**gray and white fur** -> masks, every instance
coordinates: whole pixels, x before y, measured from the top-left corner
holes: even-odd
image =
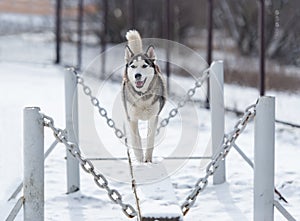
[[[143,50],[142,41],[139,33],[135,30],[131,30],[127,32],[126,37],[128,44],[125,49],[125,58],[126,64],[122,86],[122,99],[130,131],[130,135],[132,142],[131,144],[136,158],[139,162],[152,162],[152,157],[154,146],[154,141],[158,120],[158,116],[162,109],[166,101],[166,87],[164,79],[156,62],[156,57],[154,47],[150,45],[144,54]],[[145,155],[143,150],[138,125],[138,120],[148,121],[147,145]]]

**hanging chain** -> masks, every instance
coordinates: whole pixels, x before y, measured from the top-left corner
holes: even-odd
[[[117,128],[113,119],[109,117],[106,109],[100,106],[100,101],[93,95],[92,90],[89,86],[86,85],[83,78],[79,75],[75,69],[76,68],[68,68],[75,74],[77,81],[77,83],[81,85],[83,89],[84,94],[88,96],[92,105],[97,108],[100,115],[102,117],[107,120],[106,121],[107,125],[114,130],[116,137],[120,139],[124,139],[126,138],[124,132],[118,128]]]
[[[85,159],[82,155],[77,144],[72,142],[68,141],[67,136],[65,130],[58,128],[54,125],[54,120],[50,117],[45,115],[41,115],[43,116],[44,126],[48,127],[52,130],[57,141],[64,144],[69,152],[73,155],[72,156],[78,160],[83,170],[87,173],[91,174],[93,177],[95,182],[99,188],[104,189],[106,190],[111,201],[121,206],[122,210],[125,214],[127,217],[132,218],[136,216],[137,216],[136,210],[129,204],[127,204],[123,203],[121,194],[115,189],[111,189],[108,185],[108,182],[104,175],[95,171],[95,168],[91,160]]]
[[[187,197],[183,204],[181,206],[182,211],[185,216],[187,213],[194,204],[199,193],[203,191],[206,187],[208,183],[208,178],[213,175],[219,166],[220,162],[225,159],[235,141],[244,130],[249,122],[255,117],[256,109],[256,104],[253,105],[249,106],[245,111],[243,116],[239,119],[235,125],[233,130],[226,136],[225,137],[224,141],[219,150],[219,152],[212,157],[212,161],[208,164],[206,168],[206,172],[205,176],[200,178],[196,183],[193,190],[192,191]]]
[[[159,134],[161,128],[166,127],[169,123],[170,119],[175,117],[178,113],[178,110],[186,105],[187,102],[191,100],[195,93],[198,88],[202,87],[203,83],[206,81],[209,76],[209,70],[211,69],[207,68],[209,69],[204,70],[201,77],[195,81],[195,83],[194,87],[190,88],[182,100],[178,102],[177,107],[173,108],[169,113],[168,117],[167,117],[160,121],[159,126],[157,129],[157,134]]]

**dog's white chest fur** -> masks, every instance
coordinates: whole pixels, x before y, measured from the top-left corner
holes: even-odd
[[[127,111],[128,109],[128,115],[129,119],[134,121],[141,120],[148,120],[152,117],[158,115],[158,114],[160,110],[160,106],[159,102],[155,102],[152,104],[155,98],[153,97],[152,96],[149,100],[143,101],[143,97],[139,97],[141,98],[136,99],[136,103],[129,103],[128,101]]]

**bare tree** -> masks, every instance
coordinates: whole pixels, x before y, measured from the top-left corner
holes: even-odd
[[[273,59],[276,59],[282,62],[290,64],[300,64],[299,55],[300,26],[298,21],[300,16],[300,2],[297,0],[269,0],[265,2],[266,6],[265,29],[265,37],[267,52],[267,56]],[[216,12],[218,15],[215,20],[219,29],[224,28],[234,40],[241,54],[248,55],[256,55],[258,50],[258,43],[257,39],[258,35],[257,29],[258,25],[258,1],[241,0],[237,1],[233,0],[221,0],[216,7]]]

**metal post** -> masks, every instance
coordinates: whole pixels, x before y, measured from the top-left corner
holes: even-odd
[[[77,45],[77,67],[80,71],[82,63],[82,41],[83,23],[83,3],[84,5],[83,0],[79,0],[78,5],[78,17],[77,26],[78,24],[77,31],[78,38]]]
[[[61,58],[60,54],[61,48],[61,0],[56,0],[56,31],[55,29],[56,37],[56,55],[55,64],[59,64],[60,62],[60,58]]]
[[[255,127],[255,131],[254,164],[254,221],[274,221],[274,208],[273,204],[274,200],[274,163],[275,123],[275,97],[261,97],[258,103],[256,108]]]
[[[28,221],[32,220],[39,221],[44,221],[44,129],[42,116],[39,112],[41,108],[35,107],[28,107],[23,110],[24,122],[24,148],[23,152],[24,156],[24,200],[24,221]]]
[[[77,85],[76,76],[70,72],[65,72],[65,100],[66,122],[66,130],[69,142],[78,143],[78,98]],[[80,187],[80,183],[79,164],[76,158],[73,157],[71,153],[67,150],[66,155],[67,153],[67,193],[71,193],[77,191]]]
[[[212,53],[213,35],[213,0],[208,0],[207,3],[208,3],[207,22],[207,30],[208,34],[207,39],[207,60],[208,66],[210,66],[212,61]],[[210,106],[209,100],[210,94],[210,83],[208,79],[207,84],[207,95],[205,105],[205,106],[208,110]]]
[[[209,81],[210,83],[210,96],[211,118],[211,127],[212,153],[217,154],[223,141],[224,137],[224,117],[225,113],[224,104],[224,91],[223,93],[224,76],[223,61],[215,61],[211,64]],[[220,163],[220,164],[217,170],[213,176],[213,184],[223,184],[226,180],[225,160]]]
[[[260,80],[259,84],[260,92],[260,96],[264,96],[265,92],[265,45],[264,41],[265,41],[264,27],[265,21],[264,14],[265,8],[265,4],[264,0],[260,0],[259,17],[259,22],[258,29],[260,45],[259,46],[260,68]]]

